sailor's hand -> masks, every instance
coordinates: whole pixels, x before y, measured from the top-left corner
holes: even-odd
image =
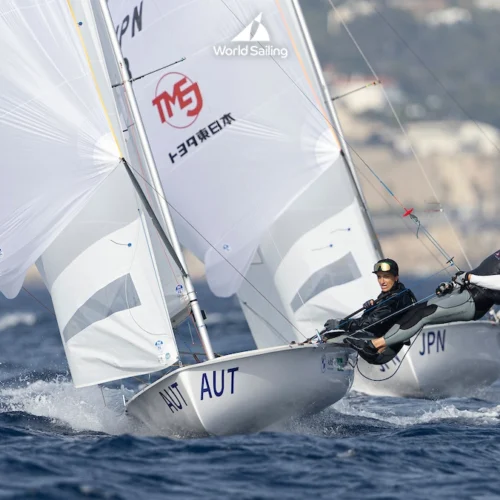
[[[455,283],[461,287],[465,287],[470,284],[469,279],[468,281],[469,274],[462,271],[458,271],[452,279],[454,283]]]
[[[368,309],[374,305],[374,301],[371,299],[367,301],[363,304],[363,307],[364,309]]]
[[[337,330],[339,329],[339,325],[341,321],[342,320],[336,319],[329,319],[324,325],[326,331]]]
[[[435,292],[437,296],[443,296],[447,294],[452,292],[454,288],[454,284],[451,282],[443,282],[436,288]]]

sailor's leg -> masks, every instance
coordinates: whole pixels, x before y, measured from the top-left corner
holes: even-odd
[[[396,344],[394,345],[385,347],[384,352],[380,352],[375,355],[368,356],[363,352],[358,351],[359,356],[370,364],[377,365],[382,365],[387,363],[397,356],[404,344]]]
[[[453,321],[468,320],[472,320],[475,313],[475,304],[470,294],[466,289],[462,292],[455,290],[450,294],[445,296],[435,297],[428,301],[412,307],[401,319],[399,323],[394,325],[384,336],[384,340],[388,346],[405,342],[422,329],[426,324],[440,324]]]

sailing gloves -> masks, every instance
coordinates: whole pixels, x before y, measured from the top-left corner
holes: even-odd
[[[363,308],[365,309],[368,309],[372,307],[374,305],[374,301],[371,299],[367,301],[363,304]]]
[[[451,282],[443,282],[437,287],[435,292],[437,296],[443,296],[447,294],[452,292],[454,288],[454,284]]]
[[[436,295],[441,296],[445,295],[452,292],[454,288],[460,288],[460,292],[464,290],[470,283],[468,279],[468,273],[464,273],[463,271],[459,271],[453,276],[452,281],[448,282],[442,282],[436,289]]]
[[[334,330],[338,330],[341,322],[343,321],[339,319],[329,319],[324,325],[325,330],[328,331]]]

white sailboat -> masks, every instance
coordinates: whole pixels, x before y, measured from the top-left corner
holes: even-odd
[[[154,431],[170,436],[218,435],[258,431],[287,418],[320,411],[345,395],[354,379],[349,348],[325,345],[287,345],[218,357],[214,355],[163,192],[162,183],[168,185],[169,175],[158,174],[105,0],[75,1],[42,0],[30,7],[16,0],[0,4],[0,57],[8,63],[0,76],[0,131],[6,154],[2,163],[10,178],[0,186],[1,218],[0,290],[9,298],[19,293],[26,270],[35,260],[50,293],[74,384],[83,387],[169,369],[167,374],[135,395],[127,404],[127,410],[147,423]],[[228,155],[225,175],[239,156],[239,139],[257,129],[256,138],[278,143],[281,151],[290,149],[289,182],[282,183],[271,203],[250,192],[253,179],[229,179],[236,190],[234,210],[217,204],[216,183],[198,185],[191,165],[182,165],[193,190],[185,189],[180,199],[189,198],[192,210],[183,220],[197,226],[201,217],[198,246],[211,239],[225,251],[230,247],[244,263],[263,230],[303,188],[319,176],[325,167],[316,161],[316,145],[327,128],[324,118],[304,106],[288,114],[289,129],[275,129],[273,119],[297,84],[276,74],[261,84],[263,92],[275,91],[267,128],[255,120],[246,120],[235,103],[245,95],[237,92],[220,113],[216,101],[207,99],[209,145],[216,142],[215,133],[235,139],[223,144]],[[190,314],[194,316],[208,361],[181,367],[173,327]],[[248,70],[240,73],[222,89],[221,95],[235,91],[234,85],[248,82]],[[210,147],[200,146],[197,162],[201,171],[211,158]],[[191,83],[191,101],[184,87],[180,92],[181,104],[193,104],[197,88]],[[242,122],[235,134],[222,129],[225,120]],[[162,139],[175,149],[178,140],[167,133]],[[234,284],[215,269],[222,286]],[[293,164],[294,155],[303,155],[307,162]],[[220,190],[227,189],[221,166]],[[176,61],[165,51],[162,63]],[[235,232],[221,243],[219,235],[226,236],[232,227]],[[266,180],[279,178],[282,172],[270,173]],[[189,126],[176,121],[173,128]],[[213,255],[216,269],[222,263]],[[249,172],[239,169],[240,176]]]
[[[294,157],[274,145],[281,140],[274,128],[264,129],[250,120],[237,124],[250,140],[240,137],[235,141],[219,139],[208,152],[208,169],[198,171],[197,146],[174,112],[167,122],[167,106],[158,120],[159,110],[150,104],[161,90],[171,94],[180,77],[166,71],[152,80],[143,79],[135,84],[140,107],[148,127],[155,158],[164,172],[167,196],[182,215],[175,218],[183,241],[206,265],[209,284],[216,295],[227,296],[236,291],[258,348],[276,347],[292,340],[300,342],[321,328],[326,318],[346,316],[368,297],[376,297],[380,291],[370,271],[381,253],[354,170],[347,146],[341,134],[336,148],[323,137],[316,145],[316,157],[325,167],[280,213],[266,214],[265,220],[276,219],[271,226],[259,225],[260,210],[245,228],[249,234],[240,235],[241,227],[233,225],[218,233],[204,233],[204,214],[194,213],[178,188],[191,174],[199,185],[193,186],[197,197],[203,197],[205,186],[212,186],[215,174],[219,185],[218,198],[233,208],[236,195],[241,203],[242,192],[235,192],[226,156],[237,157],[233,148],[238,147],[242,155],[237,160],[238,166],[254,172],[264,199],[277,196],[274,188],[288,176],[285,170],[275,169],[282,177],[273,180],[258,168],[276,165],[295,165]],[[220,104],[221,95],[216,91],[219,83],[237,74],[247,75],[247,82],[238,81],[238,89],[229,91],[221,97],[234,106],[241,104],[247,116],[253,102],[261,103],[261,108],[268,107],[269,89],[262,93],[261,81],[275,70],[281,70],[285,76],[293,75],[301,94],[290,94],[289,101],[293,109],[303,105],[301,97],[308,97],[307,106],[320,109],[339,133],[340,129],[298,2],[261,1],[247,2],[179,2],[174,9],[166,5],[152,9],[141,3],[141,11],[131,0],[111,4],[122,47],[134,75],[140,75],[162,65],[162,61],[187,57],[182,65],[185,88],[195,88],[206,102]],[[469,392],[495,380],[500,374],[496,345],[499,329],[494,323],[445,324],[442,329],[427,327],[421,335],[428,341],[426,354],[419,355],[419,349],[411,349],[395,375],[380,377],[380,370],[390,371],[392,366],[372,367],[361,361],[355,387],[366,392],[405,396],[438,397]],[[448,381],[456,363],[465,368],[464,356],[452,356],[472,342],[474,346],[473,358],[486,360],[454,384]],[[265,29],[266,58],[244,53],[246,45],[239,44],[244,39],[253,40]],[[178,128],[179,146],[175,150],[163,139],[169,126]],[[203,29],[188,37],[182,35],[188,20]],[[233,104],[232,97],[241,91],[248,101]],[[286,52],[300,61],[300,69],[293,66],[294,59],[282,57]],[[283,123],[289,119],[289,109],[281,109]],[[279,108],[269,110],[275,117]]]

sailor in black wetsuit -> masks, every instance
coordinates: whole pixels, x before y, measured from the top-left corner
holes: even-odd
[[[333,339],[337,336],[340,330],[350,333],[360,332],[358,337],[367,338],[378,338],[385,334],[391,326],[398,322],[411,305],[417,301],[411,290],[406,288],[399,280],[399,269],[397,263],[391,259],[382,259],[375,264],[373,272],[377,278],[382,291],[375,301],[369,300],[363,304],[365,310],[361,318],[346,320],[330,319],[325,324],[325,330],[330,331],[334,330]],[[392,355],[392,350],[396,351],[394,357],[402,346],[397,345],[383,354],[383,358]],[[325,341],[332,338],[332,334],[327,333],[324,337]]]
[[[401,345],[422,329],[426,324],[440,324],[455,321],[466,321],[478,319],[484,315],[493,305],[500,305],[500,250],[486,258],[477,268],[466,273],[460,272],[455,275],[451,282],[441,283],[436,290],[437,297],[411,307],[409,311],[402,316],[398,322],[388,330],[383,337],[371,340],[364,340],[347,337],[344,341],[359,352],[362,357],[373,364],[378,364],[379,353],[383,352],[387,347],[393,350],[396,345]]]

